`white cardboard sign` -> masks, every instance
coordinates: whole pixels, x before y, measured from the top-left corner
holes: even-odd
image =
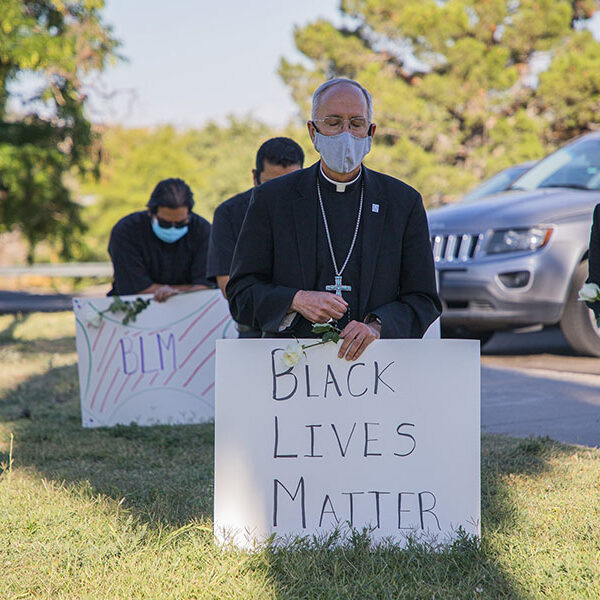
[[[292,369],[284,366],[280,358],[289,340],[218,340],[217,344],[215,442],[215,535],[222,541],[249,548],[274,534],[284,537],[325,534],[336,528],[369,528],[373,539],[390,538],[402,546],[408,537],[444,543],[453,539],[459,526],[469,534],[480,535],[480,376],[479,343],[467,340],[386,340],[374,342],[355,363],[337,359],[337,347],[330,343],[306,350],[306,357]]]
[[[125,326],[121,323],[123,314],[105,313],[98,327],[88,323],[88,315],[108,308],[113,299],[109,297],[95,298],[75,298],[73,304],[76,321],[76,338],[83,427],[94,427],[136,423],[140,425],[198,423],[214,418],[214,384],[215,342],[217,338],[238,336],[227,305],[219,290],[206,290],[172,297],[165,303],[153,302],[137,316],[137,320]],[[123,296],[123,300],[132,300],[139,296]]]

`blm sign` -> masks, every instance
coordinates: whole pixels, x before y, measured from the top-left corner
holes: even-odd
[[[227,305],[219,290],[206,290],[174,296],[164,303],[153,302],[139,314],[134,322],[123,325],[123,313],[104,312],[101,319],[97,315],[102,311],[108,311],[112,298],[75,298],[73,302],[76,324],[76,337],[82,418],[83,427],[96,427],[135,423],[141,425],[198,423],[214,418],[214,386],[215,342],[217,338],[238,336]],[[123,300],[132,300],[137,296],[123,296]]]
[[[282,358],[288,339],[262,340],[221,340],[217,342],[215,440],[215,536],[248,548],[274,534],[284,537],[326,534],[336,529],[368,529],[373,539],[392,539],[401,546],[409,538],[440,543],[451,541],[460,529],[474,536],[480,534],[480,367],[478,342],[466,340],[380,340],[372,343],[356,363],[338,359],[336,346],[332,343],[310,348],[295,367],[284,366]]]

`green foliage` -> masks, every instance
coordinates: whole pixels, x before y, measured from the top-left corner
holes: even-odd
[[[100,313],[101,314],[105,312],[118,313],[123,313],[122,324],[126,325],[130,322],[135,322],[138,314],[139,314],[148,307],[152,300],[139,297],[132,301],[126,301],[117,296],[111,303],[107,310]]]
[[[323,343],[331,342],[338,343],[340,339],[341,329],[340,329],[331,323],[327,323],[319,324],[315,323],[312,327],[312,332],[320,336]]]
[[[575,136],[600,120],[600,44],[595,41],[589,31],[574,34],[557,50],[555,58],[549,69],[540,76],[540,85],[538,91],[538,100],[542,108],[548,112],[552,113],[558,134],[564,138]]]
[[[340,7],[344,19],[340,27],[322,19],[294,31],[295,44],[311,63],[294,64],[282,58],[279,70],[304,118],[309,118],[311,92],[326,78],[341,76],[359,79],[374,95],[377,130],[373,152],[367,157],[367,165],[405,180],[422,192],[426,204],[435,204],[465,191],[479,179],[511,164],[543,156],[565,140],[600,126],[600,46],[587,31],[577,31],[576,24],[598,12],[598,0],[341,0]],[[210,219],[217,204],[252,185],[251,170],[258,145],[273,135],[290,135],[306,148],[308,165],[316,157],[305,130],[293,125],[278,133],[249,118],[231,120],[224,126],[209,124],[199,130],[182,131],[171,128],[93,131],[84,114],[86,99],[83,78],[115,61],[118,44],[101,17],[104,0],[0,0],[0,232],[20,228],[30,245],[29,260],[33,262],[35,246],[47,239],[64,259],[107,258],[106,247],[111,227],[126,213],[143,209],[156,182],[167,177],[183,177],[195,191],[196,212]],[[36,76],[39,86],[32,98],[22,98],[19,114],[10,113],[16,83],[23,75]],[[547,51],[552,60],[549,67],[532,86],[531,58]],[[69,184],[78,177],[80,194],[96,198],[96,203],[83,211],[72,199]],[[409,71],[401,49],[410,47],[423,66]],[[101,166],[103,178],[94,182]],[[100,160],[100,134],[103,138]]]
[[[51,148],[41,148],[33,144],[26,144],[18,146],[8,143],[0,143],[0,178],[2,189],[0,199],[0,228],[7,231],[18,225],[29,243],[29,261],[33,262],[33,252],[37,243],[43,240],[50,240],[62,246],[62,254],[66,259],[71,256],[74,235],[83,229],[77,206],[70,201],[69,193],[63,182],[63,175],[66,168],[66,158],[59,150]]]
[[[378,125],[374,149],[366,164],[408,181],[423,192],[426,203],[461,193],[478,179],[516,162],[542,157],[563,140],[600,126],[599,94],[600,88],[600,46],[587,31],[577,30],[578,20],[590,18],[599,8],[594,0],[445,0],[341,0],[342,24],[339,28],[321,19],[295,31],[296,46],[312,63],[310,67],[281,60],[280,73],[303,113],[309,115],[311,94],[320,82],[335,76],[355,78],[371,91],[375,104],[375,120]],[[552,62],[536,87],[531,59],[548,52]],[[408,69],[403,49],[409,48],[422,65]]]
[[[252,174],[257,150],[264,141],[276,135],[292,137],[305,148],[307,165],[316,157],[314,151],[309,151],[307,130],[291,126],[282,131],[273,131],[266,126],[249,118],[239,120],[233,118],[223,127],[210,122],[203,129],[180,131],[168,126],[152,130],[115,128],[103,131],[103,148],[100,180],[96,182],[89,178],[81,184],[81,193],[96,197],[96,203],[85,210],[84,218],[90,229],[86,241],[94,256],[100,259],[108,259],[106,251],[110,230],[119,219],[131,212],[144,209],[154,187],[160,180],[170,177],[180,177],[189,184],[194,194],[195,204],[194,211],[210,220],[215,208],[228,198],[253,186]]]
[[[84,114],[86,99],[82,78],[91,73],[103,70],[109,60],[113,59],[117,43],[99,17],[104,0],[2,0],[0,7],[0,213],[2,217],[0,230],[21,229],[30,246],[28,260],[32,263],[36,245],[44,239],[59,247],[62,258],[82,257],[82,248],[74,243],[84,228],[79,215],[79,207],[72,202],[65,180],[70,173],[95,170],[94,149],[97,141]],[[18,97],[13,85],[26,74],[36,83],[37,89],[31,97]],[[10,100],[18,101],[18,108],[11,111]]]

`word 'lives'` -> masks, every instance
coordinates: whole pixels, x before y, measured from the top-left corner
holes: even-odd
[[[397,457],[408,457],[415,451],[417,443],[413,433],[414,423],[404,422],[391,427],[387,424],[374,421],[356,422],[343,424],[335,423],[323,423],[300,425],[293,423],[284,423],[282,417],[274,416],[274,459],[295,458],[324,458],[337,457],[354,459],[360,457],[381,457],[384,453],[384,448],[393,448],[392,454]],[[390,432],[393,436],[393,443],[388,442]]]

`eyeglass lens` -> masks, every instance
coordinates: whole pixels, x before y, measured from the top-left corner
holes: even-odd
[[[160,227],[165,228],[172,228],[170,227],[178,228],[182,228],[188,225],[188,219],[183,220],[178,222],[173,222],[162,219],[158,217],[156,217],[158,223]]]
[[[348,119],[343,119],[339,117],[326,117],[326,118],[318,120],[326,130],[333,131],[341,131],[343,128],[345,123],[348,122],[350,130],[356,132],[363,132],[367,130],[368,124],[367,120],[361,117],[355,117]]]

